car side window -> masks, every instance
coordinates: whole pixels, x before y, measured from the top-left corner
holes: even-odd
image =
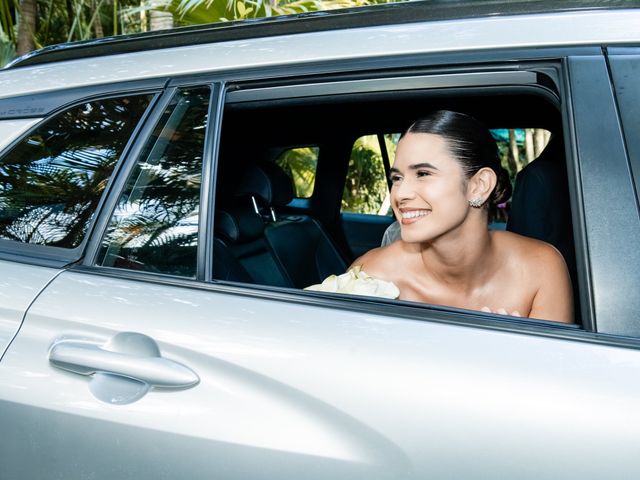
[[[119,199],[103,240],[99,261],[100,265],[192,277],[196,274],[197,242],[202,164],[210,94],[208,86],[178,91],[166,109],[152,136],[147,143],[130,175],[123,193]]]
[[[84,238],[104,190],[117,162],[151,99],[151,95],[132,95],[124,97],[103,99],[77,105],[57,115],[32,131],[0,160],[0,238],[25,243],[66,248],[77,248]]]

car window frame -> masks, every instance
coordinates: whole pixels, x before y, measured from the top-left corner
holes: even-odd
[[[344,93],[360,93],[357,89],[357,84],[367,85],[368,91],[376,91],[375,81],[380,79],[381,91],[396,90],[388,84],[399,78],[384,77],[373,79],[358,80],[354,82],[347,80],[328,79],[324,84],[322,79],[315,83],[307,82],[302,84],[296,89],[292,82],[287,82],[285,87],[280,87],[277,81],[273,81],[273,90],[262,81],[254,90],[250,82],[246,88],[250,91],[243,91],[243,85],[235,82],[230,82],[230,95],[226,98],[226,102],[235,103],[244,103],[263,99],[269,101],[289,98],[286,92],[291,91],[295,92],[294,98],[307,97],[317,98],[323,96],[323,88],[328,86],[328,96]],[[566,107],[562,105],[567,86],[561,84],[563,80],[563,70],[567,68],[562,57],[547,60],[539,65],[533,64],[529,68],[533,70],[537,68],[535,77],[531,77],[522,76],[523,72],[521,68],[514,77],[519,78],[529,79],[523,83],[523,87],[534,87],[547,92],[551,101],[556,101],[564,123],[564,119],[569,113]],[[453,68],[454,87],[465,87],[481,89],[486,86],[483,81],[479,87],[472,83],[484,66],[479,65],[471,67],[468,73],[471,80],[467,82],[460,70],[465,70],[465,67],[457,66]],[[429,75],[416,74],[416,76],[400,77],[402,82],[407,81],[408,89],[414,89],[414,78],[423,79]],[[502,73],[508,78],[509,72],[498,68],[493,72],[489,72],[487,76],[499,79]],[[438,79],[434,87],[441,87],[446,84],[446,75],[440,70],[437,74]],[[580,322],[587,330],[591,330],[592,321],[588,319]],[[512,87],[511,81],[503,80],[497,84]],[[568,146],[566,162],[573,161]],[[549,77],[546,83],[540,80],[540,74]],[[318,176],[321,175],[322,164],[318,169]],[[266,92],[264,96],[260,96],[260,90]],[[485,68],[497,68],[491,64]],[[566,136],[566,127],[563,132]],[[441,83],[444,77],[445,83]],[[535,78],[535,82],[530,80]]]

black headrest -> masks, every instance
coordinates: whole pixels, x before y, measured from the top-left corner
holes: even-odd
[[[292,180],[279,166],[271,162],[266,162],[258,165],[254,165],[249,168],[244,176],[237,194],[243,196],[248,195],[258,197],[265,205],[277,207],[284,206],[291,202],[294,196]]]
[[[215,223],[215,236],[225,241],[230,244],[235,244],[249,242],[261,237],[264,230],[264,223],[262,218],[254,209],[250,202],[242,202],[237,205],[216,212]]]
[[[561,135],[553,134],[549,140],[546,146],[543,150],[534,161],[551,161],[556,162],[564,167],[564,156],[565,156],[563,139]]]

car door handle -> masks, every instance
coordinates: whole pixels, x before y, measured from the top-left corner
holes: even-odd
[[[49,360],[51,364],[61,369],[82,375],[89,375],[101,373],[122,377],[144,383],[151,387],[170,388],[189,388],[199,383],[199,377],[194,371],[182,364],[162,357],[155,341],[150,337],[134,332],[120,332],[103,346],[76,340],[62,340],[53,344],[49,352]]]

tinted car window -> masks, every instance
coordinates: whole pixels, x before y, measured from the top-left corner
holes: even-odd
[[[125,190],[120,198],[104,239],[100,259],[102,265],[186,276],[195,276],[202,162],[209,100],[209,88],[199,88],[179,91],[168,106],[128,180]]]
[[[0,238],[27,243],[68,248],[77,247],[82,241],[111,174],[141,116],[150,102],[151,95],[138,95],[88,102],[64,111],[33,131],[0,160]]]

